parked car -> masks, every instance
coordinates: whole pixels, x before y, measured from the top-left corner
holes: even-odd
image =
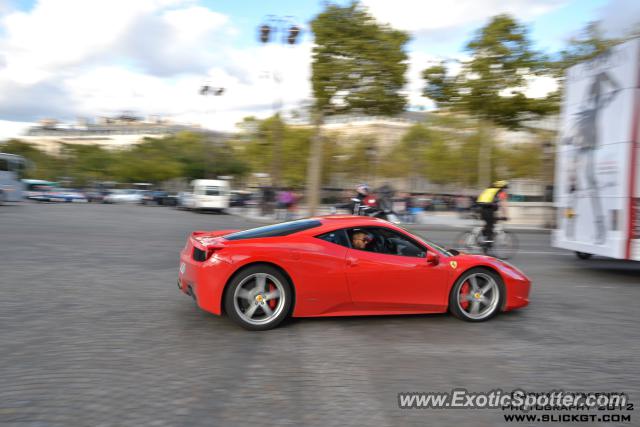
[[[169,193],[163,190],[144,190],[140,203],[144,205],[150,204],[161,205],[165,205],[165,199],[169,197]]]
[[[229,198],[229,207],[242,207],[246,206],[251,199],[252,195],[249,191],[231,191]]]
[[[104,197],[104,203],[140,203],[142,199],[143,195],[143,190],[127,189],[116,189],[118,190],[113,190],[110,194]]]
[[[104,201],[105,197],[109,195],[111,193],[107,190],[90,190],[86,192],[85,192],[88,202],[93,203],[104,203]]]
[[[28,196],[28,199],[40,202],[64,202],[68,203],[75,202],[87,202],[87,197],[82,192],[73,189],[45,187],[38,192],[34,192]]]

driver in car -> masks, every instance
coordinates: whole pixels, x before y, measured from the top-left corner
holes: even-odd
[[[355,231],[352,236],[352,244],[353,248],[363,250],[368,250],[367,246],[371,241],[369,234],[361,231]]]

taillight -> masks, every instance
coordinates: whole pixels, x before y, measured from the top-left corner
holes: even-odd
[[[202,250],[196,247],[194,247],[193,252],[193,259],[196,261],[203,262],[209,259],[218,248],[212,247],[205,250]]]

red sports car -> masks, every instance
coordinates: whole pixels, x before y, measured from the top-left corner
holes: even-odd
[[[521,271],[509,264],[491,257],[465,254],[442,248],[384,220],[369,217],[333,215],[293,221],[246,230],[198,231],[192,233],[181,253],[178,284],[181,291],[193,297],[201,309],[220,315],[224,313],[243,327],[253,330],[266,330],[276,326],[289,316],[300,317],[409,314],[450,312],[459,318],[470,321],[482,321],[491,318],[499,311],[507,311],[528,305],[530,281]]]

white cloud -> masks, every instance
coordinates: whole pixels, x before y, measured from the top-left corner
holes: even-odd
[[[476,24],[497,14],[508,13],[522,20],[529,20],[548,12],[564,4],[567,0],[541,0],[534,2],[530,0],[457,0],[453,2],[430,0],[362,0],[362,2],[379,21],[389,23],[392,27],[416,33],[431,33]]]
[[[31,11],[0,10],[0,119],[27,123],[47,116],[65,120],[131,111],[141,115],[157,115],[228,131],[246,115],[266,116],[274,112],[274,105],[281,101],[286,111],[311,97],[310,72],[312,43],[307,41],[293,47],[274,44],[237,48],[233,46],[239,32],[230,17],[202,6],[199,0],[80,1],[76,0],[39,0]],[[434,1],[402,0],[393,1],[363,0],[378,19],[421,36],[438,32],[443,34],[468,28],[496,13],[511,12],[521,19],[530,19],[556,7],[564,0],[543,0],[532,6],[525,0],[502,1],[496,0],[461,0],[454,5]],[[406,92],[412,108],[431,108],[433,103],[421,95],[424,82],[421,78],[422,70],[440,59],[420,52],[411,52]],[[225,94],[219,97],[198,95],[198,88],[205,83],[226,88]],[[460,69],[457,63],[448,63],[453,73]],[[273,81],[274,72],[282,79],[279,85]]]
[[[12,12],[0,17],[0,51],[7,53],[0,58],[0,119],[31,122],[44,117],[67,119],[132,111],[142,115],[159,115],[174,119],[200,123],[207,127],[229,129],[246,115],[255,114],[267,115],[273,112],[274,103],[279,100],[289,109],[310,95],[310,75],[311,43],[292,46],[273,45],[233,48],[234,35],[238,34],[229,17],[204,7],[191,0],[152,0],[100,2],[81,2],[70,0],[40,0],[30,12]],[[198,95],[198,90],[203,83],[225,87],[225,94],[220,97]],[[278,87],[272,79],[275,70],[283,82]]]
[[[30,127],[34,125],[34,123],[28,122],[19,122],[0,120],[0,141],[6,140],[17,136],[22,134]]]

